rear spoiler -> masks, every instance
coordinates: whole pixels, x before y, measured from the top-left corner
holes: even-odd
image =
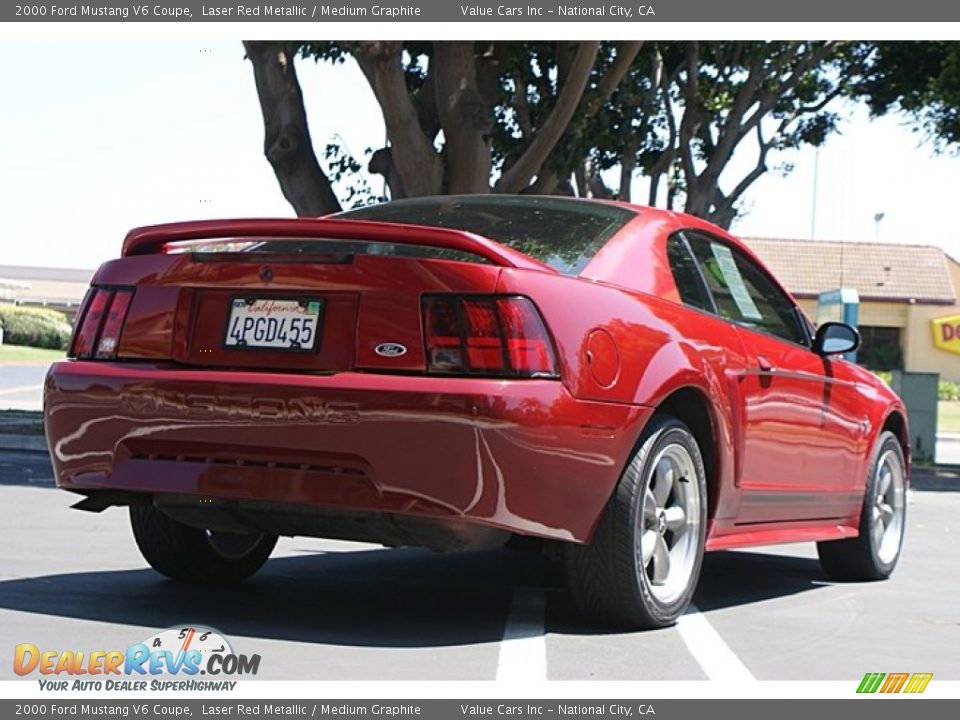
[[[427,246],[470,253],[501,267],[532,269],[555,271],[547,265],[487,238],[467,232],[452,229],[392,223],[322,218],[300,218],[296,219],[262,219],[198,221],[166,224],[135,228],[128,233],[123,243],[122,257],[163,253],[169,243],[218,239],[227,240],[243,240],[267,242],[293,239],[322,242],[326,239]]]

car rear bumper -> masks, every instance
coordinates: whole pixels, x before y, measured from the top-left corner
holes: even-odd
[[[191,497],[199,503],[231,501],[397,514],[499,528],[523,534],[582,542],[588,540],[652,409],[643,406],[576,400],[559,381],[429,377],[346,373],[325,375],[197,370],[162,364],[65,361],[53,364],[45,381],[44,406],[46,432],[59,487],[87,493],[99,490],[124,491],[159,497]]]

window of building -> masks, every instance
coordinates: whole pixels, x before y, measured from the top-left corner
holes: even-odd
[[[903,356],[901,340],[901,328],[890,327],[862,326],[858,328],[861,336],[861,345],[857,352],[857,359],[858,363],[872,370],[890,370],[903,368]]]

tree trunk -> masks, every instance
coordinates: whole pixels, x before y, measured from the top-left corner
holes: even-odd
[[[496,185],[496,191],[503,193],[516,193],[525,188],[535,176],[541,172],[544,163],[566,130],[583,95],[599,49],[599,42],[583,42],[579,45],[565,82],[559,91],[557,101],[545,122],[537,131],[533,139],[516,162],[504,171]]]
[[[264,122],[264,153],[273,168],[283,194],[298,216],[319,216],[339,211],[341,207],[330,182],[320,166],[313,149],[300,87],[295,70],[293,54],[287,44],[275,42],[243,41],[245,51],[253,66],[255,83]]]
[[[583,198],[589,197],[589,189],[585,164],[579,164],[574,171],[574,177],[576,182],[577,196]]]
[[[521,192],[535,194],[552,194],[559,191],[560,181],[555,169],[542,167],[545,159],[538,160],[533,150],[540,152],[545,148],[535,148],[541,133],[546,139],[543,144],[549,155],[562,140],[580,140],[589,124],[620,84],[643,45],[642,41],[620,43],[614,61],[600,79],[596,89],[588,93],[585,89],[599,49],[599,43],[592,48],[593,54],[588,66],[584,65],[587,51],[591,49],[568,41],[557,42],[558,85],[561,89],[554,111],[517,163],[504,169],[504,173],[496,187],[499,192]],[[555,118],[565,101],[563,93],[574,87],[580,87],[578,96],[565,126],[555,138],[551,135],[558,129],[550,125]],[[537,175],[532,184],[524,186],[524,175],[520,171],[529,172],[531,167],[521,165],[525,158],[532,164],[539,161],[540,167],[532,171]],[[578,191],[585,195],[588,189],[578,183]],[[518,108],[518,118],[523,117]],[[601,184],[609,196],[609,190]]]
[[[400,178],[393,161],[391,148],[385,147],[377,150],[373,153],[368,165],[368,171],[372,173],[382,175],[390,191],[390,200],[401,199],[405,197],[404,189]]]
[[[391,157],[404,189],[405,195],[410,197],[439,194],[442,188],[443,168],[442,161],[420,124],[416,108],[411,99],[401,63],[402,42],[394,41],[359,42],[354,54],[377,99],[382,111],[391,148]]]
[[[485,193],[490,191],[491,153],[490,133],[493,121],[492,109],[482,98],[478,87],[477,72],[473,41],[434,42],[432,75],[436,80],[436,104],[444,134],[446,156],[447,154],[445,191],[450,194],[471,193]]]
[[[618,200],[625,202],[631,202],[633,174],[636,168],[637,161],[638,143],[636,139],[632,139],[627,144],[621,154],[621,167],[618,194]]]
[[[595,167],[588,163],[587,172],[587,181],[589,185],[591,197],[599,199],[613,199],[614,195],[612,191],[604,182],[602,178],[597,171]]]

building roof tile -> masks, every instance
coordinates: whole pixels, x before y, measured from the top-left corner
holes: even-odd
[[[959,289],[953,287],[947,263],[952,262],[940,248],[922,245],[757,238],[745,238],[744,242],[755,252],[791,293],[799,297],[814,296],[824,291],[846,287],[855,287],[861,299],[929,303],[954,303]]]

